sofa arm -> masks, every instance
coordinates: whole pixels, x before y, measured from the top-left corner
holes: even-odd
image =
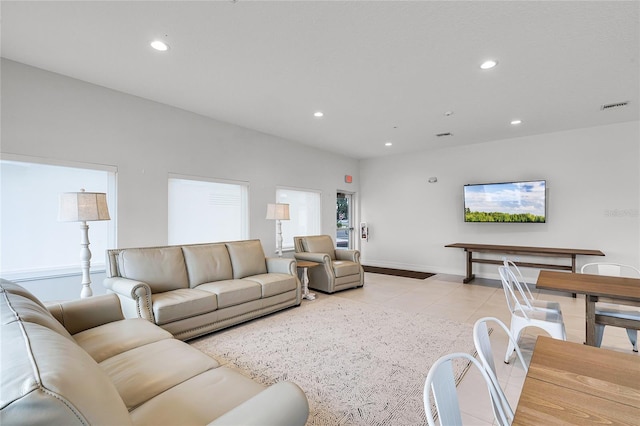
[[[331,266],[331,258],[328,254],[324,253],[319,253],[301,252],[294,255],[297,260],[304,260],[318,263],[327,265]]]
[[[52,314],[67,330],[72,335],[88,329],[93,328],[108,323],[124,319],[119,299],[116,295],[110,294],[66,302],[52,303],[47,303],[47,308]]]
[[[287,258],[266,258],[267,271],[270,273],[281,273],[285,274],[296,275],[296,268],[295,259]]]
[[[121,302],[123,312],[126,317],[143,318],[155,323],[152,307],[152,291],[148,284],[139,281],[118,277],[106,278],[103,283],[106,288],[117,295]]]
[[[305,394],[298,386],[291,382],[279,382],[269,387],[260,393],[226,413],[208,425],[223,425],[228,426],[232,425],[255,426],[279,426],[283,425],[292,426],[304,426],[307,420],[309,412],[308,402]]]
[[[336,259],[339,260],[346,260],[358,263],[360,263],[360,252],[357,250],[336,250]]]

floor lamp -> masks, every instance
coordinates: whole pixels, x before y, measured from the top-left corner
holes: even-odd
[[[90,273],[90,265],[91,253],[89,249],[88,227],[87,222],[92,221],[110,220],[105,193],[86,192],[82,188],[80,192],[72,192],[60,194],[59,201],[59,216],[57,220],[67,222],[81,222],[80,226],[81,232],[81,246],[80,255],[82,274],[82,282],[81,299],[92,296]]]
[[[267,212],[266,219],[277,220],[277,253],[279,257],[282,257],[282,245],[283,243],[281,221],[290,219],[289,210],[289,204],[276,203],[274,204],[268,204],[267,208]]]

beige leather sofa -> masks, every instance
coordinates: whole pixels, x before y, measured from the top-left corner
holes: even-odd
[[[301,304],[301,285],[297,276],[295,259],[266,258],[259,239],[233,242],[145,248],[116,249],[107,251],[107,276],[103,285],[120,298],[124,313],[127,318],[145,318],[160,326],[177,338],[185,340],[205,334],[289,307]]]
[[[332,239],[329,235],[318,235],[316,236],[300,236],[294,237],[295,252],[294,257],[298,260],[306,260],[322,264],[308,269],[309,287],[318,290],[329,293],[355,287],[360,287],[364,285],[364,271],[360,263],[360,252],[356,250],[336,249]]]
[[[308,416],[308,402],[302,390],[292,382],[280,382],[267,388],[232,370],[221,366],[213,359],[184,342],[173,338],[170,333],[144,319],[123,319],[118,298],[112,294],[52,305],[48,309],[30,293],[16,284],[0,280],[1,345],[0,350],[0,422],[3,426],[16,425],[172,425],[304,425]]]

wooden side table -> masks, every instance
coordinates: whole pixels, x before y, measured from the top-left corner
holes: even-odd
[[[297,263],[297,268],[302,270],[302,282],[303,286],[302,291],[303,292],[302,297],[303,299],[314,300],[316,297],[314,293],[310,293],[308,286],[309,281],[308,274],[308,268],[314,267],[320,265],[320,263],[310,261],[298,260]]]

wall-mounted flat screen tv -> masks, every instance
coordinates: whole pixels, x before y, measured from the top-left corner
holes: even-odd
[[[529,181],[510,182],[479,184],[469,184],[464,186],[464,222],[530,223],[546,223],[546,180],[541,180]]]

